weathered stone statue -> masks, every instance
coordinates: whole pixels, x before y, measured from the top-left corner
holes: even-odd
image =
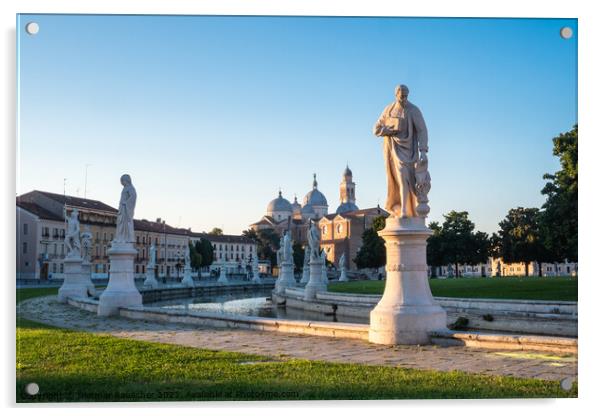
[[[433,300],[428,281],[426,255],[427,239],[433,233],[424,223],[429,210],[427,197],[431,184],[427,158],[428,138],[426,125],[419,109],[406,100],[410,89],[400,84],[396,89],[396,101],[386,107],[374,127],[374,134],[383,137],[384,157],[387,180],[387,201],[385,207],[392,215],[387,218],[385,228],[377,233],[385,240],[386,254],[386,282],[382,298],[370,314],[369,342],[383,344],[429,344],[431,331],[446,330],[446,312]]]
[[[344,252],[343,255],[340,257],[338,265],[339,265],[339,269],[342,270],[346,268],[346,256]]]
[[[120,307],[131,306],[135,307],[142,306],[142,297],[135,284],[134,275],[134,259],[138,252],[134,245],[135,238],[133,221],[136,202],[136,193],[129,175],[125,174],[119,178],[123,187],[119,203],[115,236],[108,251],[111,271],[107,287],[99,297],[98,316],[118,315]]]
[[[291,263],[293,262],[292,249],[292,241],[289,232],[285,232],[284,236],[283,237],[283,245],[282,250],[283,256],[283,262],[287,262]]]
[[[65,211],[65,215],[67,222],[67,227],[65,235],[65,243],[67,247],[67,257],[74,258],[81,258],[80,226],[78,216],[78,210],[74,208],[71,212],[69,216],[66,215],[66,209]]]
[[[398,218],[416,217],[425,217],[429,212],[427,195],[430,189],[430,176],[428,172],[428,135],[426,125],[419,109],[407,100],[409,93],[408,87],[404,85],[398,85],[395,90],[396,100],[385,108],[374,126],[373,131],[375,135],[384,138],[383,144],[385,167],[387,179],[387,197],[385,209]]]
[[[127,173],[121,176],[120,180],[123,187],[119,204],[119,209],[117,219],[116,233],[114,241],[120,243],[131,243],[135,242],[134,225],[133,221],[137,195],[135,189],[132,184],[130,176]]]
[[[319,236],[318,231],[313,220],[310,224],[307,234],[307,238],[310,251],[310,260],[312,259],[316,260],[320,258]]]
[[[280,254],[279,272],[279,276],[275,284],[275,294],[284,294],[286,287],[294,287],[296,283],[294,276],[294,267],[292,251],[292,240],[289,232],[285,231],[281,239],[281,246],[279,250]]]
[[[86,225],[83,232],[81,233],[82,259],[86,262],[90,262],[91,254],[91,246],[92,234],[88,225]]]
[[[185,267],[190,269],[191,265],[190,251],[187,247],[184,251]]]
[[[156,265],[156,248],[154,244],[152,244],[149,249],[149,261],[147,267],[150,268],[154,268]]]

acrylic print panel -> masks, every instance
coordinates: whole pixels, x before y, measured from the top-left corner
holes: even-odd
[[[21,14],[17,16],[18,138],[16,271],[18,308],[17,402],[197,401],[577,397],[577,19],[380,18]]]

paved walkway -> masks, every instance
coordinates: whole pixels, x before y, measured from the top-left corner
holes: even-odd
[[[18,307],[18,311],[24,318],[55,326],[97,333],[109,334],[117,337],[181,345],[199,348],[257,354],[277,358],[296,358],[334,362],[394,366],[408,368],[444,371],[458,370],[466,372],[493,375],[502,375],[560,381],[567,377],[577,377],[577,356],[559,356],[545,353],[520,352],[488,350],[463,347],[417,346],[384,346],[372,344],[365,341],[235,329],[224,329],[193,327],[185,324],[163,324],[112,317],[101,318],[91,313],[58,302],[55,295],[23,301]]]

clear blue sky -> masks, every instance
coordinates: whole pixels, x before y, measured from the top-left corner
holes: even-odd
[[[496,19],[253,17],[22,15],[18,18],[19,139],[18,194],[37,189],[63,193],[63,178],[67,178],[66,193],[83,196],[85,167],[88,163],[87,196],[116,206],[120,192],[119,175],[129,172],[139,193],[136,218],[163,218],[172,224],[205,231],[217,226],[229,233],[239,233],[264,214],[267,203],[277,195],[279,187],[290,201],[296,193],[300,200],[311,188],[313,171],[318,175],[319,189],[326,195],[332,213],[338,205],[338,186],[347,161],[353,171],[359,208],[368,208],[385,201],[386,188],[381,139],[372,136],[371,129],[385,105],[392,101],[395,84],[404,83],[410,87],[410,101],[421,108],[429,130],[432,185],[430,221],[442,221],[442,215],[451,210],[466,210],[479,229],[491,234],[511,207],[542,205],[543,174],[560,168],[552,152],[552,138],[577,122],[577,19]],[[41,25],[36,36],[27,35],[23,27],[32,20]],[[575,37],[566,41],[558,35],[562,26],[572,27]]]

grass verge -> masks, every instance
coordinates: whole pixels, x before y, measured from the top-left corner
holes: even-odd
[[[577,301],[577,294],[578,282],[576,277],[546,277],[542,278],[536,277],[506,277],[502,278],[469,278],[447,279],[428,279],[433,296],[444,297],[505,299],[567,301]],[[364,294],[383,294],[385,281],[353,281],[349,282],[331,283],[327,289],[332,292],[340,292]]]
[[[45,326],[19,318],[17,324],[17,402],[157,401],[269,400],[386,399],[467,398],[516,398],[577,397],[577,386],[568,392],[561,389],[559,383],[499,376],[472,375],[460,372],[442,372],[352,364],[340,364],[282,358],[275,361],[269,357],[247,354],[215,351],[172,345],[124,339]],[[33,292],[38,289],[22,289],[18,296],[21,300],[51,293],[49,289]],[[25,393],[25,386],[33,381],[40,386],[40,393],[32,397]]]

